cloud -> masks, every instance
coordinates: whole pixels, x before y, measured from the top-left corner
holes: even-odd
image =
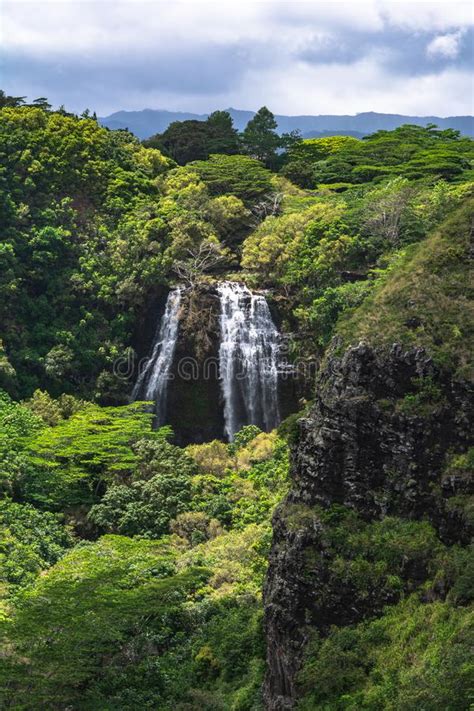
[[[279,113],[350,113],[366,110],[400,112],[410,110],[425,114],[471,113],[470,70],[472,39],[470,6],[463,2],[392,2],[381,0],[358,2],[293,2],[278,0],[258,0],[219,4],[202,0],[3,0],[0,35],[1,86],[13,95],[48,96],[54,105],[65,104],[68,109],[81,111],[86,105],[104,115],[118,109],[164,108],[204,112],[227,105],[255,109],[265,103]]]
[[[268,87],[265,101],[277,113],[285,113],[285,107],[291,105],[293,114],[352,114],[370,110],[388,113],[398,113],[421,116],[432,115],[444,116],[470,113],[460,90],[470,81],[470,72],[453,69],[447,69],[439,73],[410,77],[392,75],[389,79],[380,64],[375,59],[361,59],[351,65],[350,82],[346,81],[348,68],[339,64],[326,65],[323,70],[319,66],[304,64],[294,65],[283,75],[277,70],[271,69],[262,76],[251,73],[246,77],[247,107],[251,107],[259,94],[262,82]]]
[[[427,46],[426,51],[428,57],[443,57],[453,60],[459,55],[462,35],[461,31],[456,32],[442,35],[438,35],[431,40]]]

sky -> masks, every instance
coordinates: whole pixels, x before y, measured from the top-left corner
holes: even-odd
[[[364,111],[443,116],[473,114],[473,6],[468,2],[397,1],[392,0],[309,2],[265,0],[208,2],[204,0],[185,1],[125,0],[0,0],[0,85],[9,95],[46,96],[54,106],[64,105],[69,110],[80,112],[87,107],[103,116],[118,110],[162,109],[201,112],[230,107],[255,110],[264,105],[279,114],[353,114]]]

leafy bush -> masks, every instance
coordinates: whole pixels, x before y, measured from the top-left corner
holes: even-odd
[[[300,711],[322,711],[326,709],[367,709],[371,711],[382,709],[389,711],[425,709],[436,711],[467,711],[470,707],[470,690],[473,671],[470,652],[472,641],[472,612],[464,608],[456,608],[445,602],[424,603],[415,595],[387,610],[379,619],[350,628],[334,628],[325,640],[315,639],[308,651],[307,661],[300,675],[300,682],[304,697],[297,707]]]
[[[191,497],[191,485],[192,477],[196,472],[196,466],[189,456],[181,449],[164,441],[149,441],[145,440],[137,443],[133,450],[136,465],[130,481],[123,483],[112,483],[107,490],[99,503],[95,504],[90,511],[89,519],[102,530],[127,535],[139,535],[155,538],[169,532],[169,522],[189,508]]]
[[[173,684],[179,684],[175,666],[174,679],[170,679],[166,653],[182,642],[182,636],[192,623],[185,604],[206,575],[200,569],[176,573],[173,553],[161,543],[105,535],[98,543],[78,546],[19,596],[13,617],[6,623],[10,644],[2,669],[3,704],[20,703],[30,709],[44,705],[75,706],[91,709],[133,708],[133,698],[152,705],[161,704],[174,693]]]
[[[8,380],[9,389],[27,397],[35,388],[48,386],[58,392],[73,388],[91,394],[101,372],[110,369],[114,359],[123,354],[125,340],[130,337],[137,300],[141,303],[148,278],[155,282],[163,279],[162,248],[151,249],[149,233],[159,192],[155,180],[173,165],[156,150],[147,150],[130,134],[124,131],[109,132],[93,120],[31,107],[1,109],[0,115],[0,152],[3,168],[1,183],[4,196],[2,263],[0,283],[2,336],[10,364],[15,374]]]
[[[232,468],[234,464],[234,460],[229,450],[229,446],[225,443],[218,440],[213,441],[199,445],[190,445],[186,448],[189,454],[199,467],[203,473],[209,473],[218,476],[223,476],[228,468]]]
[[[232,118],[227,111],[215,111],[205,121],[191,120],[172,122],[162,134],[157,134],[144,141],[144,145],[149,148],[157,148],[182,165],[194,160],[207,159],[211,153],[230,154],[238,153],[240,149],[240,144],[237,132],[234,128]]]
[[[246,525],[267,520],[275,506],[286,490],[288,471],[288,449],[285,441],[277,437],[276,433],[263,433],[255,426],[251,425],[243,428],[236,434],[233,442],[225,446],[227,451],[224,470],[214,468],[214,472],[199,475],[194,478],[192,498],[194,509],[205,512],[208,517],[218,519],[223,526],[243,529]],[[197,445],[189,448],[197,461],[206,462],[201,456],[202,451],[206,455],[207,445]]]
[[[24,402],[24,405],[36,415],[41,418],[46,425],[53,426],[59,424],[62,420],[67,419],[88,404],[84,401],[78,399],[71,395],[63,394],[57,399],[52,398],[49,393],[38,389],[33,393],[32,397]]]
[[[426,240],[407,252],[405,256],[353,314],[341,319],[337,329],[346,343],[361,339],[380,345],[400,341],[406,346],[414,345],[424,346],[441,366],[455,370],[466,378],[473,372],[472,355],[474,348],[472,341],[472,305],[466,300],[466,285],[468,281],[468,260],[473,202],[469,199]]]
[[[15,585],[24,585],[32,581],[41,571],[57,562],[73,544],[73,539],[70,533],[61,523],[57,515],[47,512],[42,512],[27,504],[20,504],[5,500],[0,502],[0,580]]]
[[[315,183],[336,183],[340,182],[361,183],[393,175],[399,175],[412,179],[420,179],[428,176],[450,180],[457,180],[463,173],[468,171],[472,157],[472,141],[451,129],[439,130],[434,126],[423,127],[412,125],[404,125],[392,131],[381,130],[365,138],[361,141],[348,140],[335,151],[321,159],[315,150],[314,157],[308,155],[303,159],[313,166],[313,179]]]
[[[44,426],[42,420],[27,408],[15,402],[4,392],[0,390],[0,485],[3,490],[11,493],[15,491],[19,482],[27,470],[31,470],[23,453],[28,439],[37,435]]]

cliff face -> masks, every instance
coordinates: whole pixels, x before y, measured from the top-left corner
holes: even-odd
[[[224,423],[224,407],[220,377],[219,352],[222,334],[220,321],[222,305],[216,284],[202,283],[183,291],[178,317],[179,321],[178,336],[167,393],[167,421],[173,429],[176,443],[182,445],[225,438]],[[151,299],[153,319],[149,313],[137,326],[136,349],[140,359],[150,353],[152,349],[158,321],[162,318],[165,307],[166,295],[162,290]],[[284,418],[297,410],[299,398],[308,391],[308,381],[297,373],[285,373],[285,377],[280,377],[278,385],[279,414]],[[278,311],[273,308],[272,317],[278,325],[281,321]]]
[[[180,317],[180,327],[168,397],[168,420],[174,431],[178,444],[198,443],[224,437],[224,423],[221,391],[219,377],[220,307],[219,298],[215,286],[200,285],[192,290],[187,290],[183,296]]]
[[[348,511],[363,523],[379,521],[391,516],[411,521],[429,521],[444,544],[467,543],[471,532],[462,505],[463,496],[469,493],[469,480],[461,473],[450,473],[449,462],[453,455],[465,452],[469,446],[470,393],[467,385],[453,380],[438,370],[422,348],[405,351],[396,344],[390,349],[377,350],[360,343],[338,358],[334,347],[318,379],[316,401],[309,416],[300,422],[299,441],[293,452],[292,489],[274,516],[274,536],[264,596],[267,644],[267,672],[265,684],[265,707],[272,711],[294,708],[298,693],[297,675],[307,640],[316,631],[324,638],[331,625],[348,625],[379,614],[385,605],[396,602],[404,591],[413,590],[427,579],[426,563],[418,556],[404,555],[398,571],[403,588],[394,590],[383,577],[365,577],[363,595],[352,579],[337,572],[336,555],[330,537],[329,510]],[[442,595],[443,591],[432,591],[432,595]]]

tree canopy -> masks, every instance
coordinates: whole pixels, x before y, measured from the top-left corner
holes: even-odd
[[[209,115],[206,121],[190,120],[172,122],[162,134],[157,134],[143,142],[146,147],[158,148],[180,165],[197,160],[206,160],[213,153],[232,154],[240,152],[240,143],[237,131],[234,127],[231,115],[225,111],[215,111]]]
[[[262,591],[272,544],[272,521],[287,534],[271,555],[293,575],[283,594],[304,600],[291,625],[300,625],[305,648],[296,682],[300,710],[364,709],[452,711],[469,708],[472,552],[464,542],[473,515],[469,484],[474,462],[462,397],[472,376],[472,308],[468,292],[473,206],[472,141],[451,130],[412,126],[377,133],[362,140],[341,136],[302,140],[297,136],[279,136],[274,115],[263,106],[239,136],[227,111],[216,111],[205,121],[178,122],[143,144],[127,131],[103,129],[89,109],[77,116],[39,96],[34,102],[0,92],[0,552],[1,708],[26,711],[47,709],[196,711],[256,711],[261,708],[265,661]],[[170,289],[182,287],[177,353],[187,356],[192,338],[198,364],[220,344],[218,285],[223,280],[238,281],[263,294],[281,335],[278,366],[281,409],[292,413],[271,433],[248,424],[229,443],[218,439],[186,445],[198,420],[207,420],[219,382],[198,376],[198,385],[169,398],[176,433],[168,426],[157,429],[151,402],[131,402],[138,358],[147,354]],[[410,479],[401,483],[398,468],[377,467],[377,503],[385,515],[363,515],[341,501],[336,479],[333,499],[308,505],[308,487],[295,492],[294,481],[307,475],[317,483],[322,440],[332,447],[341,415],[352,421],[343,438],[370,437],[387,421],[390,435],[379,445],[405,454],[404,438],[428,430],[441,441],[459,427],[459,441],[432,470],[416,472],[407,464]],[[346,361],[345,347],[370,343],[377,359],[401,343],[403,374],[386,398],[331,378]],[[322,375],[317,388],[332,423],[311,443],[315,456],[299,444],[313,433],[314,366]],[[433,375],[405,377],[411,347]],[[332,406],[331,386],[350,391],[349,411]],[[428,505],[412,511],[412,496],[424,478]],[[349,440],[350,470],[359,465]],[[326,610],[342,610],[346,618],[326,616]],[[368,358],[362,374],[369,381],[371,364]]]

